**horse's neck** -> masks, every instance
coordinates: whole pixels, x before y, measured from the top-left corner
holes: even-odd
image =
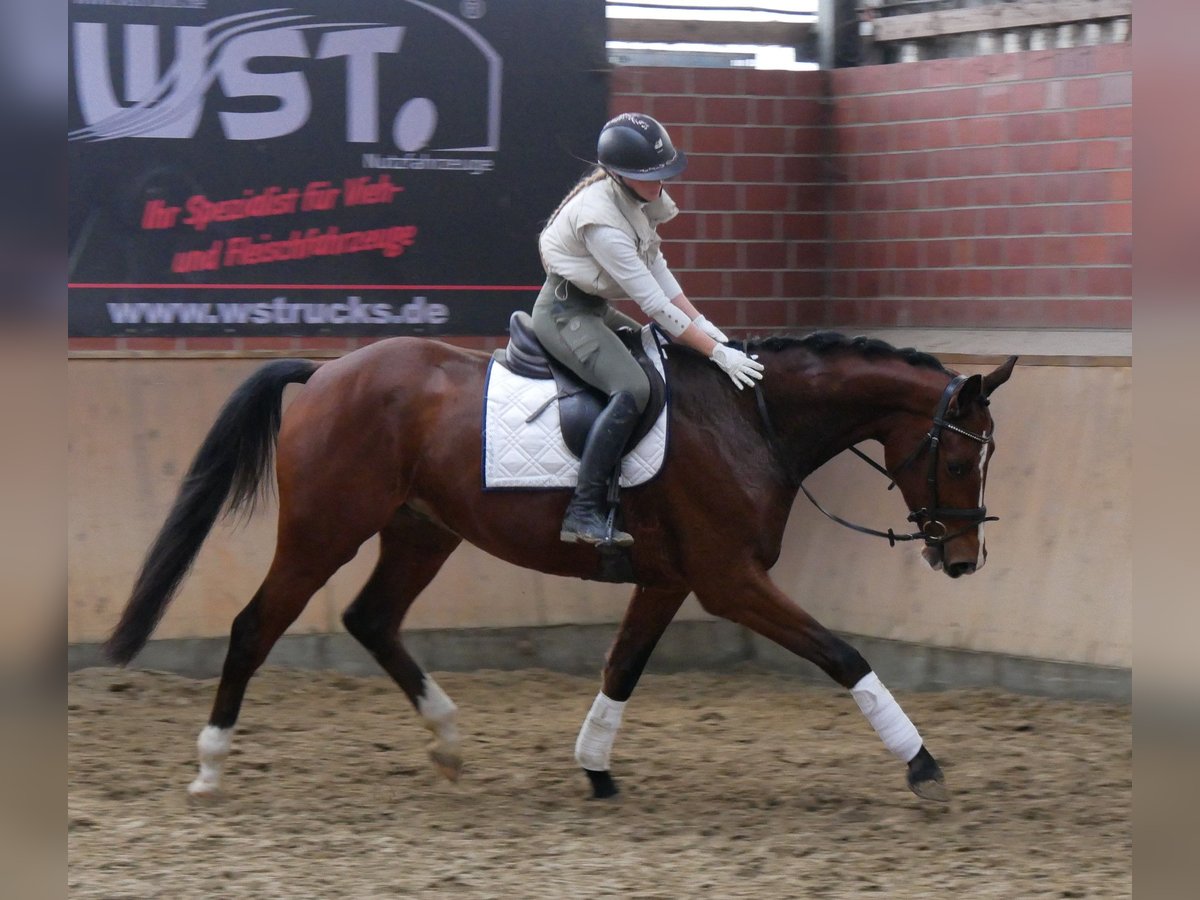
[[[796,475],[802,478],[850,447],[869,439],[885,443],[888,432],[897,415],[914,411],[923,404],[930,391],[931,371],[919,369],[901,361],[882,361],[878,364],[852,358],[832,362],[818,378],[801,376],[794,394],[794,411],[786,418],[792,425],[786,436],[798,471]]]
[[[901,412],[921,412],[926,402],[931,415],[938,388],[933,387],[939,376],[933,370],[919,368],[899,359],[869,360],[851,354],[818,359],[816,366],[805,367],[781,354],[762,357],[767,369],[761,386],[766,410],[765,419],[750,391],[712,393],[711,387],[718,377],[710,362],[687,350],[672,361],[671,378],[678,389],[676,396],[691,418],[723,422],[726,427],[719,429],[729,441],[747,440],[752,433],[779,444],[773,454],[781,467],[781,484],[793,484],[853,445],[866,440],[885,442],[889,427]],[[721,396],[730,398],[727,406],[717,398]]]

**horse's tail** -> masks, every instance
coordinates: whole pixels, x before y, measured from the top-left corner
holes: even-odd
[[[249,516],[260,493],[270,488],[262,482],[270,469],[282,414],[282,395],[287,384],[307,382],[319,365],[308,360],[284,359],[263,366],[234,391],[217,417],[184,478],[174,504],[146,556],[121,619],[104,646],[106,654],[115,664],[126,665],[144,646],[191,567],[202,544],[224,506],[230,514],[245,506]]]

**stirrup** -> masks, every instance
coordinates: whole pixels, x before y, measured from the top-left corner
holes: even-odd
[[[598,534],[586,531],[581,526],[573,530],[567,528],[565,519],[560,533],[560,540],[566,543],[583,543],[603,549],[614,547],[622,548],[632,546],[634,539],[630,534],[615,527],[615,508],[610,508],[602,532]]]
[[[618,530],[599,536],[575,531],[561,530],[560,535],[560,541],[571,544],[580,543],[590,545],[603,549],[611,547],[625,548],[633,545],[634,541],[633,537],[626,532]]]

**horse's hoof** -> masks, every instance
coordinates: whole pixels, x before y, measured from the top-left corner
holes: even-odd
[[[187,792],[190,798],[200,801],[209,801],[218,799],[221,795],[220,783],[198,777],[187,787]]]
[[[593,799],[604,799],[617,795],[620,791],[608,771],[596,771],[584,769],[592,787],[593,793]]]
[[[923,745],[917,755],[908,763],[907,782],[909,787],[915,795],[923,799],[940,802],[947,802],[950,798],[940,766]]]
[[[915,795],[926,800],[941,802],[949,802],[950,795],[942,780],[914,781],[910,779],[909,786]]]
[[[430,748],[429,755],[435,767],[441,775],[451,782],[457,782],[462,773],[463,763],[461,755],[454,751],[446,750],[435,746]]]

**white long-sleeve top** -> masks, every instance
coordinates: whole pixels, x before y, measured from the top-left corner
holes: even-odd
[[[639,256],[633,240],[618,228],[604,225],[595,225],[585,229],[582,236],[585,246],[600,265],[624,291],[623,296],[634,300],[648,317],[657,318],[674,297],[683,292],[660,251],[648,267]]]
[[[611,300],[630,298],[650,317],[664,325],[673,336],[682,331],[689,319],[681,311],[671,310],[672,315],[662,315],[682,291],[661,252],[661,242],[656,230],[658,225],[674,217],[679,210],[664,190],[657,200],[643,203],[633,199],[611,178],[607,177],[586,186],[566,202],[539,237],[539,248],[547,271],[567,279],[584,291]]]

